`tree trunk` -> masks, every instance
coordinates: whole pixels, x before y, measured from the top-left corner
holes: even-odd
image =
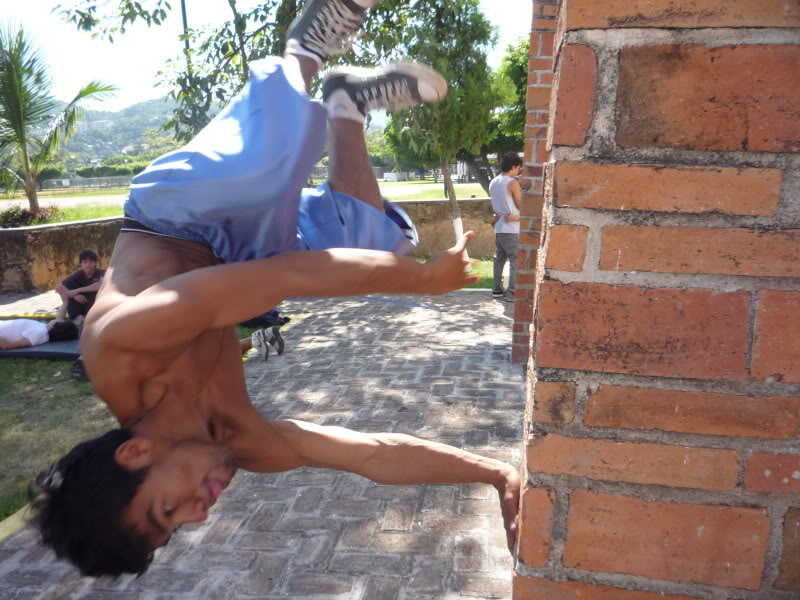
[[[489,195],[489,185],[491,178],[489,175],[485,166],[479,164],[475,157],[468,157],[465,161],[476,180],[480,183],[486,194]]]
[[[286,37],[286,33],[291,23],[295,17],[298,9],[297,4],[297,0],[282,0],[276,12],[276,27],[274,35],[274,40],[272,56],[281,56],[285,53]]]
[[[487,175],[490,181],[500,173],[496,171],[492,168],[492,164],[485,152],[480,154],[486,169]]]
[[[453,224],[456,241],[460,239],[464,232],[461,216],[450,171],[449,163],[443,162],[441,166],[443,178],[447,192],[450,214]]]
[[[29,211],[35,215],[39,213],[40,209],[38,198],[37,187],[35,179],[30,171],[26,171],[24,177],[24,182],[25,192],[29,202]]]

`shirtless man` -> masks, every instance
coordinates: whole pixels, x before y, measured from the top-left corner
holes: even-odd
[[[30,492],[43,541],[87,575],[142,573],[178,525],[202,521],[238,469],[274,473],[306,466],[350,471],[384,484],[483,482],[494,486],[499,493],[509,544],[513,543],[519,498],[519,476],[512,466],[451,447],[395,433],[369,434],[292,420],[269,422],[249,401],[234,325],[294,296],[339,296],[370,293],[443,294],[477,279],[468,273],[467,234],[455,246],[424,265],[398,255],[414,236],[412,226],[382,198],[370,167],[363,134],[364,117],[370,108],[396,108],[442,98],[447,86],[438,74],[418,64],[401,64],[367,72],[356,70],[330,74],[322,86],[331,138],[330,181],[314,190],[301,190],[322,148],[326,118],[324,107],[308,99],[306,86],[325,60],[343,46],[343,38],[355,32],[374,0],[311,0],[290,30],[286,58],[253,62],[250,81],[239,95],[187,147],[160,158],[134,180],[125,208],[127,216],[95,305],[86,322],[81,346],[86,369],[95,389],[122,427],[79,445],[37,478]]]

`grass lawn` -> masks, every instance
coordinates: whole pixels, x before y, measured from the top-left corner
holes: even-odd
[[[71,362],[16,358],[0,360],[0,467],[0,519],[5,518],[23,506],[27,500],[25,491],[30,480],[40,471],[46,468],[81,440],[96,436],[115,426],[115,421],[105,407],[94,394],[90,384],[71,379]]]
[[[58,217],[50,222],[52,223],[87,220],[94,219],[123,216],[123,207],[120,205],[116,206],[100,204],[84,204],[72,207],[62,208]]]
[[[474,262],[471,268],[472,272],[480,276],[482,278],[477,282],[466,287],[470,288],[491,289],[493,285],[493,259],[481,259]]]
[[[38,197],[41,203],[54,198],[86,197],[97,196],[125,195],[129,192],[128,187],[102,188],[83,188],[77,187],[73,188],[45,190],[39,192]],[[24,192],[18,191],[15,196],[4,195],[0,196],[0,201],[4,200],[21,199],[26,198]]]

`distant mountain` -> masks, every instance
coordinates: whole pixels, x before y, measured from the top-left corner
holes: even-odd
[[[88,111],[75,134],[64,147],[65,152],[78,155],[78,159],[83,165],[109,156],[127,153],[125,149],[144,142],[147,132],[158,129],[169,120],[176,105],[174,101],[164,98],[141,102],[116,112],[106,111]],[[168,131],[158,135],[169,135]]]

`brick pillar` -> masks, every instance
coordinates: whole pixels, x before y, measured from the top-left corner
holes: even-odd
[[[560,4],[551,123],[548,134],[552,157],[546,168],[542,250],[538,260],[532,364],[529,370],[525,467],[527,472],[514,591],[515,600],[755,600],[800,598],[800,156],[800,3],[796,0],[563,0]]]
[[[543,201],[543,168],[548,159],[546,142],[553,74],[553,45],[557,11],[557,0],[534,0],[533,5],[533,18],[530,42],[527,111],[525,134],[525,167],[521,182],[524,190],[520,234],[520,251],[518,262],[516,302],[514,306],[514,318],[512,348],[512,362],[516,364],[527,364],[530,354],[530,328],[533,317],[533,299],[535,284],[535,271],[538,253]]]

